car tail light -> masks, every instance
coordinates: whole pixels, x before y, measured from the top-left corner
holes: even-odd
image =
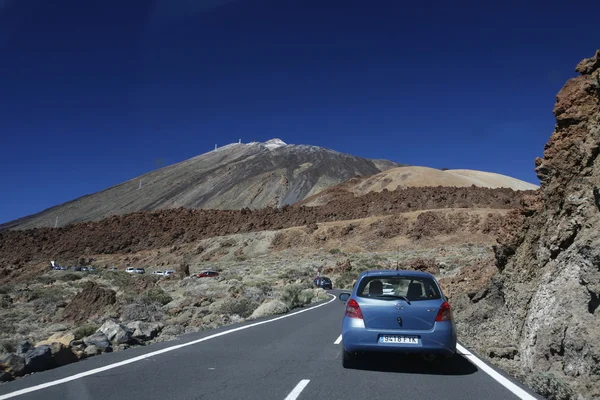
[[[346,310],[345,314],[347,317],[352,318],[363,319],[363,317],[359,304],[354,299],[350,299],[347,303],[346,306]]]
[[[440,307],[435,320],[436,322],[449,321],[452,319],[452,315],[450,306],[448,302],[444,302]]]

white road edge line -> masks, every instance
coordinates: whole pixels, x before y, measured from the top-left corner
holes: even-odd
[[[334,343],[336,345],[341,343],[342,339],[342,335],[340,335],[336,340]]]
[[[161,354],[165,353],[206,341],[232,333],[294,316],[329,304],[337,299],[337,297],[329,294],[333,298],[325,303],[271,319],[251,324],[228,330],[182,344],[172,346],[126,360],[90,370],[64,378],[8,393],[0,396],[0,400],[4,400],[47,388],[85,377],[116,368]]]
[[[464,356],[472,363],[478,367],[503,386],[511,392],[521,399],[526,400],[536,400],[536,398],[531,395],[503,376],[496,371],[461,345],[457,343],[457,348],[461,353]]]
[[[288,395],[284,400],[296,400],[301,393],[308,384],[311,381],[307,379],[302,379],[296,386]]]
[[[457,343],[456,347],[460,355],[465,356],[471,363],[475,365],[511,392],[521,399],[526,400],[537,400],[536,398],[525,391],[511,381],[500,374],[461,345]],[[341,335],[333,344],[339,344],[342,338]]]

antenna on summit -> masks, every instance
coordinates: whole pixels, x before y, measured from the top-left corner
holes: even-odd
[[[242,143],[240,138],[238,142],[240,145]]]
[[[215,146],[214,150],[217,150],[217,144],[215,144]]]

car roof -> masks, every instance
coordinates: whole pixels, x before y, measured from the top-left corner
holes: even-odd
[[[436,278],[432,274],[423,271],[405,270],[401,270],[392,269],[388,270],[373,270],[365,271],[361,274],[361,278],[365,276],[391,276],[398,275],[419,277]]]

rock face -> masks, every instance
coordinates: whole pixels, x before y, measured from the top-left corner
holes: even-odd
[[[63,316],[64,320],[71,320],[75,322],[81,322],[86,320],[92,316],[101,314],[107,306],[109,306],[116,303],[116,293],[110,289],[105,289],[101,287],[96,283],[92,281],[89,281],[85,283],[82,291],[76,295],[73,299],[65,308]]]
[[[557,96],[554,111],[556,122],[555,130],[545,148],[544,157],[536,160],[536,171],[542,184],[539,194],[537,210],[530,211],[524,222],[524,229],[514,236],[503,241],[496,249],[499,271],[492,282],[460,316],[463,338],[469,338],[470,344],[483,351],[490,348],[502,358],[509,353],[513,360],[500,362],[504,367],[538,385],[545,395],[556,388],[555,398],[570,398],[567,383],[585,399],[600,398],[600,158],[600,49],[593,58],[583,60],[576,69],[581,75],[568,81]],[[498,349],[500,343],[516,347],[514,349]]]

